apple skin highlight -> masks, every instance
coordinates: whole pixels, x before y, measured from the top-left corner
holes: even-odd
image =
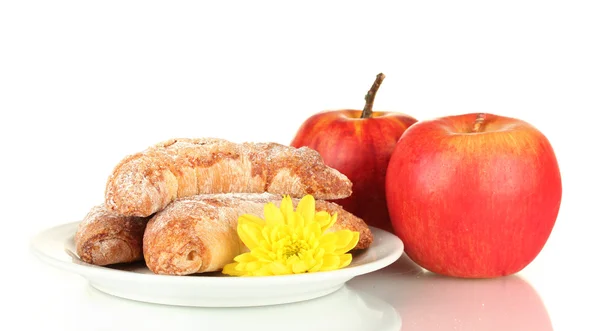
[[[555,154],[549,140],[532,125],[518,119],[488,114],[473,113],[417,122],[405,131],[397,143],[388,165],[385,186],[388,207],[394,231],[404,242],[406,254],[414,261],[427,270],[444,275],[468,278],[491,278],[517,273],[533,261],[547,241],[555,224],[561,203],[562,191],[561,175]]]

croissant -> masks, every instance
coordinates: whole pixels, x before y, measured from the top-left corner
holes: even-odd
[[[85,262],[96,265],[106,265],[131,262],[143,260],[142,249],[142,244],[143,234],[148,221],[149,217],[144,218],[131,216],[125,216],[119,215],[107,209],[105,205],[101,204],[93,207],[79,224],[74,237],[77,255]]]
[[[267,193],[234,193],[226,194],[200,195],[178,199],[152,217],[147,226],[143,239],[143,253],[146,264],[151,271],[158,274],[183,275],[219,271],[236,256],[248,250],[237,234],[237,221],[239,216],[247,213],[262,217],[264,205],[270,201],[279,206],[281,196]],[[346,229],[359,232],[359,242],[354,249],[367,249],[374,239],[366,223],[361,219],[346,211],[335,203],[316,199],[316,209],[338,214],[336,223],[327,231]],[[300,199],[292,198],[295,207]]]
[[[347,177],[336,170],[325,165],[321,156],[317,151],[306,147],[296,148],[275,143],[246,143],[238,144],[223,139],[211,138],[189,139],[183,138],[169,140],[150,147],[142,152],[125,157],[114,169],[107,182],[105,193],[105,203],[110,210],[123,215],[145,217],[161,210],[177,198],[203,194],[239,192],[254,193],[268,192],[278,194],[287,194],[293,197],[301,197],[309,193],[317,199],[341,199],[349,196],[352,191],[352,183]]]

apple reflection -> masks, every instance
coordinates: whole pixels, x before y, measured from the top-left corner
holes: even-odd
[[[330,330],[359,331],[397,331],[401,329],[401,320],[396,310],[389,303],[359,290],[350,289],[346,286],[331,294],[320,298],[295,303],[260,307],[228,308],[211,308],[172,306],[139,302],[112,296],[88,286],[82,295],[73,316],[77,319],[72,322],[76,328],[91,330],[113,330],[117,327],[132,326],[140,330],[191,330],[195,329],[260,331],[281,330],[292,331],[297,330],[308,331]],[[99,321],[91,324],[90,321]]]
[[[491,279],[465,279],[446,277],[429,272],[418,266],[404,254],[400,259],[388,267],[364,277],[355,278],[347,284],[353,289],[366,290],[391,303],[402,317],[402,331],[457,330],[470,330],[505,331],[529,330],[543,331],[552,330],[551,320],[541,299],[533,287],[526,281],[517,275]]]

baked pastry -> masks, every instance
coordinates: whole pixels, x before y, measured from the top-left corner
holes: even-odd
[[[141,152],[125,157],[114,169],[107,182],[105,194],[105,203],[110,210],[123,215],[146,217],[161,210],[177,198],[203,194],[226,193],[234,192],[257,193],[267,192],[279,194],[287,194],[293,197],[301,197],[307,194],[313,195],[315,199],[340,199],[350,196],[352,189],[352,182],[338,171],[325,165],[320,154],[316,151],[307,147],[297,148],[275,143],[234,143],[223,139],[211,138],[189,139],[184,138],[170,140],[152,146]]]
[[[105,205],[101,204],[93,207],[79,224],[75,236],[75,243],[77,255],[85,262],[96,265],[108,265],[120,263],[125,263],[143,260],[142,249],[142,244],[143,234],[149,217],[142,218],[138,217],[118,215],[107,209]]]
[[[265,193],[232,193],[223,194],[200,195],[178,199],[152,217],[147,226],[143,239],[143,251],[146,264],[151,271],[158,274],[183,275],[219,271],[228,263],[233,262],[234,257],[248,250],[237,234],[237,221],[239,216],[247,213],[262,217],[265,203],[272,202],[279,207],[281,195]],[[332,214],[337,212],[337,221],[328,231],[347,229],[360,232],[359,241],[355,249],[367,249],[374,239],[366,223],[361,219],[346,211],[340,206],[332,202],[316,200],[316,210],[323,210]],[[295,208],[300,199],[292,198]]]

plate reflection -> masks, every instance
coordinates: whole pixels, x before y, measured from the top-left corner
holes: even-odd
[[[211,308],[171,306],[132,301],[112,296],[88,286],[88,290],[84,294],[75,316],[77,320],[72,322],[88,330],[114,330],[115,326],[132,324],[131,320],[135,320],[136,329],[187,330],[208,328],[218,330],[259,330],[263,331],[278,330],[292,331],[297,330],[324,330],[397,331],[401,329],[401,320],[396,310],[386,302],[362,291],[350,289],[345,286],[332,294],[316,299],[290,304],[261,307],[233,308]],[[90,321],[99,321],[91,324]]]

